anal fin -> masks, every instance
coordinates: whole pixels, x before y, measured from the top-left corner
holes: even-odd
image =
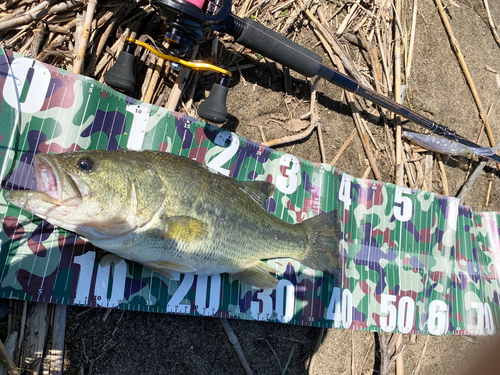
[[[232,276],[241,281],[258,288],[267,289],[276,289],[278,281],[270,272],[275,273],[277,271],[265,263],[261,261],[255,264],[255,265],[238,272],[231,274]]]
[[[119,262],[123,260],[123,258],[117,255],[110,253],[103,255],[99,262],[101,267],[104,267],[118,264]]]

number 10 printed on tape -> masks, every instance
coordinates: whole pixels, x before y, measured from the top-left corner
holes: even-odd
[[[261,146],[235,134],[123,95],[91,79],[61,70],[4,50],[0,50],[0,175],[3,190],[0,196],[0,297],[76,305],[231,318],[348,329],[409,333],[492,335],[498,327],[500,314],[499,298],[500,242],[499,215],[493,212],[477,213],[459,204],[457,199],[380,182],[354,178],[328,165],[316,164]],[[157,150],[174,153],[197,160],[217,172],[242,181],[265,180],[276,185],[276,191],[265,207],[270,212],[291,224],[324,212],[339,210],[342,220],[341,250],[343,262],[343,277],[339,280],[289,259],[270,259],[266,262],[277,270],[279,282],[275,290],[256,289],[227,275],[197,276],[181,274],[170,280],[134,262],[121,260],[105,266],[99,264],[103,253],[74,234],[62,230],[7,203],[4,190],[37,188],[32,164],[33,154],[76,150],[121,148]]]

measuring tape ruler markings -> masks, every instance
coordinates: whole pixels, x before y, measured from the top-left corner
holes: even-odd
[[[20,114],[22,127],[12,127],[7,134],[2,130],[0,145],[10,155],[7,144],[14,144],[17,153],[12,161],[2,155],[2,183],[32,188],[34,183],[30,163],[34,150],[63,151],[69,148],[142,148],[173,152],[204,162],[212,169],[240,180],[267,180],[276,184],[277,192],[268,203],[268,210],[290,222],[300,221],[315,214],[336,209],[343,211],[341,249],[344,255],[345,272],[342,281],[306,268],[292,260],[268,260],[283,276],[276,291],[260,291],[239,283],[227,275],[201,276],[179,275],[177,279],[169,280],[137,264],[123,260],[113,265],[102,267],[93,246],[12,207],[1,197],[2,214],[1,293],[3,297],[149,311],[182,313],[284,322],[293,324],[410,333],[449,333],[492,334],[498,324],[498,269],[500,253],[498,217],[496,213],[478,214],[456,204],[456,199],[367,180],[356,179],[330,166],[306,162],[288,154],[274,152],[227,131],[201,124],[194,119],[125,97],[94,81],[16,56],[9,63],[25,92],[18,96],[23,108],[34,107],[27,113],[16,113],[21,104],[12,103],[14,85],[0,81],[3,94],[1,122],[10,121]],[[44,85],[47,96],[37,111],[32,90],[42,91]],[[38,82],[38,72],[51,74],[50,84]],[[28,69],[35,70],[30,85],[24,85]]]

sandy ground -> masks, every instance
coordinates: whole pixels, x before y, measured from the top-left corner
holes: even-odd
[[[115,311],[103,322],[104,310],[69,307],[66,334],[65,372],[69,374],[199,374],[240,374],[244,371],[218,319]],[[482,129],[476,106],[433,1],[419,2],[414,55],[405,104],[424,116],[450,127],[467,137],[475,140]],[[493,41],[482,0],[456,0],[446,2],[449,18],[484,106],[488,110],[491,105],[490,121],[495,135],[500,134],[500,92],[495,75],[487,67],[500,72],[500,47]],[[291,357],[286,374],[305,374],[321,332],[320,329],[265,323],[230,320],[254,374],[280,374]],[[283,78],[269,78],[269,71],[256,68],[242,71],[247,84],[236,73],[228,100],[228,108],[232,117],[226,127],[256,141],[262,141],[258,128],[251,125],[262,125],[268,140],[285,134],[277,123],[268,121],[271,115],[286,115]],[[380,362],[378,355],[379,346],[377,338],[373,333],[330,329],[326,331],[314,360],[313,374],[363,374],[378,373]],[[483,350],[489,340],[480,338],[470,342],[461,337],[438,337],[418,336],[415,343],[409,343],[404,352],[405,373],[411,374],[420,358],[420,374],[459,374]],[[319,113],[326,147],[327,161],[331,161],[354,127],[349,107],[341,100],[341,90],[323,81],[318,88]],[[484,203],[488,179],[493,171],[491,167],[477,182],[466,201],[475,210],[500,210],[500,186],[498,173],[494,176],[491,203],[487,208]],[[357,135],[336,166],[351,175],[361,177],[366,167],[358,161],[366,158]],[[313,134],[305,140],[278,149],[315,162],[320,162],[317,134]],[[465,180],[468,163],[465,159],[453,158],[448,160],[446,172],[450,183],[450,195],[456,195]],[[312,32],[305,30],[298,35],[298,41],[328,59]],[[385,182],[394,182],[394,170],[384,158],[378,161]],[[369,123],[370,128],[378,139],[385,143],[383,127],[376,123]],[[308,93],[305,84],[294,83],[296,97],[307,99]],[[493,16],[500,23],[500,2],[489,1]],[[351,55],[359,64],[366,64],[356,47],[349,46]],[[296,118],[308,111],[308,103],[301,103],[293,113]],[[204,87],[209,88],[208,79],[201,82],[197,98],[201,99]],[[433,190],[442,193],[442,184],[435,178]],[[428,339],[426,355],[420,355]],[[411,17],[407,18],[405,27],[409,28]],[[480,142],[487,143],[483,135]]]

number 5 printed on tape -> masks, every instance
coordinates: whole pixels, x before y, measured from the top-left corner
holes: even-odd
[[[403,222],[409,221],[411,219],[413,212],[413,204],[411,198],[402,194],[411,194],[411,189],[399,186],[396,186],[395,192],[395,196],[394,201],[395,199],[394,215],[397,220]]]

